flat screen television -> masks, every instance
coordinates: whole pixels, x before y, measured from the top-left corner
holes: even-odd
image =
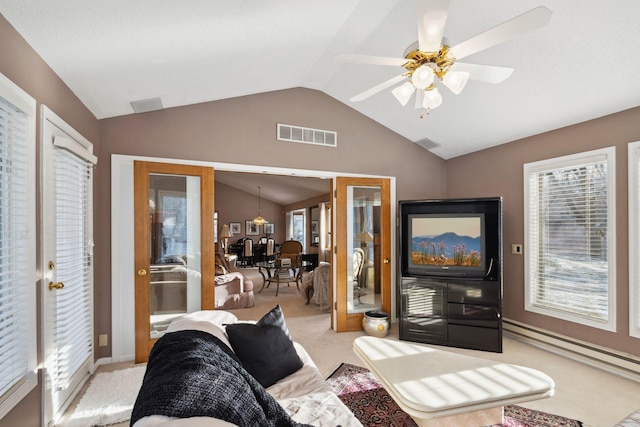
[[[407,216],[407,228],[405,236],[405,250],[408,274],[421,275],[435,275],[465,277],[483,277],[487,272],[487,254],[485,240],[486,235],[485,214],[480,212],[474,213],[414,213]]]

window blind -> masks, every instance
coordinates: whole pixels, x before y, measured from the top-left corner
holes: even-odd
[[[29,209],[29,116],[4,98],[0,97],[0,396],[5,400],[5,395],[25,379],[29,373],[30,345],[30,335],[29,320],[27,314],[32,308],[29,299],[28,287],[33,285],[29,280],[30,274],[26,260],[29,259]]]
[[[609,235],[609,213],[608,199],[609,193],[608,164],[606,158],[550,168],[542,168],[529,172],[528,179],[529,208],[528,246],[530,253],[528,275],[530,305],[565,313],[597,322],[608,322],[610,318]]]
[[[55,152],[56,230],[56,262],[57,280],[66,286],[55,293],[54,311],[56,320],[54,341],[57,352],[54,364],[54,383],[57,388],[66,388],[72,376],[92,354],[92,292],[93,282],[92,275],[93,243],[90,238],[91,214],[90,206],[92,202],[91,189],[93,166],[92,162],[79,157],[75,152],[56,147]]]

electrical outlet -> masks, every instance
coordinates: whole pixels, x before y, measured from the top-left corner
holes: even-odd
[[[521,255],[522,253],[522,244],[512,244],[512,254]]]
[[[102,347],[108,346],[108,334],[102,334],[98,336],[99,340],[98,345],[100,347]]]

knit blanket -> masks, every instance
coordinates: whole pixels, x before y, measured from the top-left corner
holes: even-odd
[[[227,421],[237,425],[250,427],[259,426],[296,427],[304,425],[295,422],[263,387],[244,369],[235,355],[223,342],[209,333],[193,330],[184,330],[165,334],[159,339],[151,350],[142,386],[137,397],[131,416],[131,426],[142,417],[153,415],[163,415],[171,417],[184,418],[199,416],[211,417]]]

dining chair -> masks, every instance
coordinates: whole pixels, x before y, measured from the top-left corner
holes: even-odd
[[[265,259],[267,261],[273,261],[275,258],[276,254],[275,243],[275,239],[273,238],[267,238],[266,242]]]
[[[239,258],[240,263],[245,266],[253,266],[254,260],[254,254],[253,243],[252,239],[246,238],[242,243],[242,252]]]

